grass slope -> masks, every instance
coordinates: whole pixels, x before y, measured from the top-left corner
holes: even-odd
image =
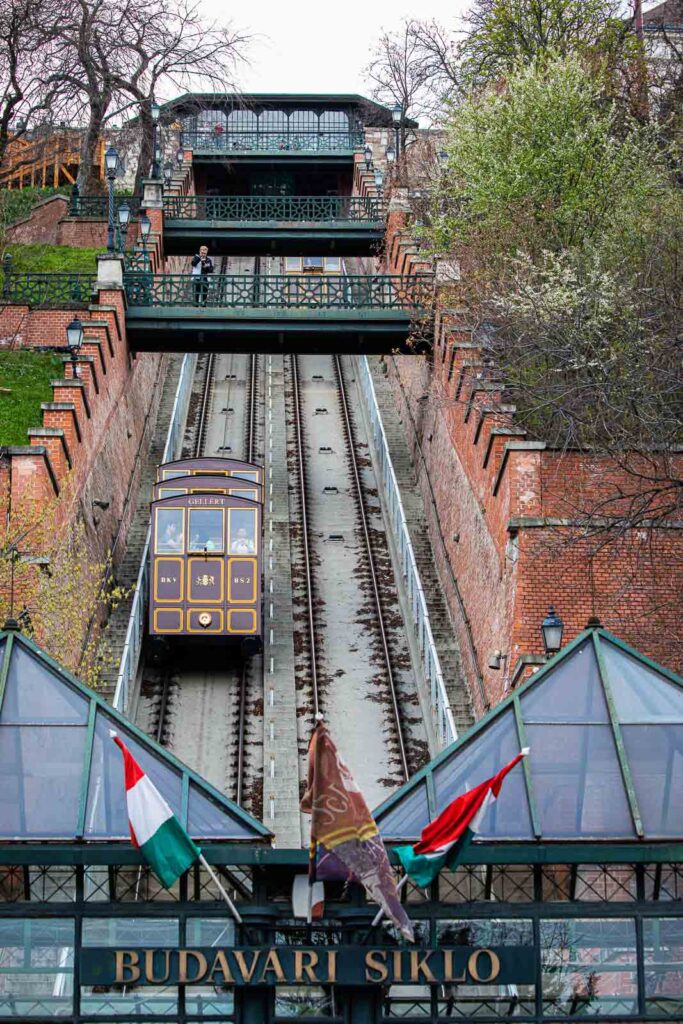
[[[41,402],[53,400],[50,380],[63,377],[63,364],[61,358],[53,352],[44,352],[24,349],[0,352],[0,389],[9,389],[9,393],[0,390],[0,445],[27,445],[27,428],[40,426],[42,422]]]
[[[34,272],[69,272],[96,273],[96,255],[103,250],[95,248],[75,248],[67,246],[32,244],[14,244],[6,246],[6,251],[12,255],[12,270],[17,273]]]

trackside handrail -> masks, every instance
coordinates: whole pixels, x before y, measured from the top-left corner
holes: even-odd
[[[380,469],[382,483],[386,500],[385,507],[392,529],[399,555],[415,628],[415,637],[421,654],[424,673],[430,688],[430,701],[435,732],[440,747],[445,747],[457,738],[457,731],[446,688],[431,628],[429,615],[408,529],[406,519],[383,425],[369,365],[366,356],[360,356],[359,361],[361,386],[371,427],[372,441],[376,462]]]
[[[137,674],[145,627],[146,599],[149,577],[149,550],[151,531],[150,525],[146,535],[121,658],[113,702],[113,707],[126,713],[131,686]],[[196,353],[187,353],[183,358],[163,454],[162,462],[172,461],[179,456],[182,446],[185,422],[196,362]]]

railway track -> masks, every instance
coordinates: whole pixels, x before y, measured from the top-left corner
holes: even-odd
[[[251,726],[255,735],[261,732],[249,713],[262,699],[261,657],[242,659],[238,653],[221,649],[215,652],[206,651],[197,659],[186,653],[174,664],[168,664],[151,673],[147,688],[149,698],[145,724],[147,732],[240,803],[250,798],[249,783],[256,783],[258,774],[250,764],[257,744],[249,732]],[[194,403],[194,438],[186,448],[188,456],[216,455],[253,461],[260,456],[260,356],[220,355],[208,353],[199,372],[197,397]],[[260,789],[255,784],[250,810],[259,815]]]
[[[397,652],[396,604],[387,591],[386,559],[379,566],[376,542],[378,504],[370,511],[367,479],[369,461],[360,457],[344,369],[339,357],[300,357],[290,356],[292,450],[290,454],[290,469],[298,499],[296,535],[300,552],[298,577],[299,622],[304,624],[300,646],[306,648],[310,696],[306,717],[323,712],[364,790],[396,785],[408,779],[415,764],[409,749],[415,729],[406,725],[404,676],[398,680],[394,660],[404,665],[405,651]],[[345,655],[343,629],[335,626],[333,601],[342,601],[349,589],[354,635],[347,635]],[[386,749],[379,752],[373,766],[367,747],[372,740]],[[321,443],[327,436],[343,441],[343,452]],[[355,599],[352,587],[342,592],[346,573],[357,583]],[[303,382],[302,361],[308,369]],[[324,370],[310,376],[310,368]],[[313,430],[311,416],[319,417]],[[336,522],[335,532],[324,534]],[[337,479],[336,485],[323,481]]]

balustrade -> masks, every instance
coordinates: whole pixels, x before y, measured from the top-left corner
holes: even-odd
[[[164,201],[164,213],[170,219],[199,220],[317,222],[331,221],[370,222],[382,221],[384,213],[383,205],[378,198],[353,196],[165,196]]]
[[[17,273],[12,271],[10,261],[6,258],[3,263],[2,299],[4,303],[26,305],[33,308],[42,307],[69,307],[86,305],[92,300],[96,279],[95,274],[79,273],[68,273],[35,272]]]
[[[130,306],[187,306],[198,305],[215,308],[238,309],[262,308],[267,309],[317,309],[422,310],[432,302],[433,275],[378,275],[350,276],[293,274],[287,275],[213,275],[202,279],[188,275],[160,275],[127,272],[123,275],[127,298]]]
[[[198,153],[225,152],[317,152],[348,152],[361,148],[364,142],[363,131],[337,130],[288,130],[287,128],[271,130],[259,129],[248,131],[223,130],[221,125],[212,129],[182,132],[182,145]]]

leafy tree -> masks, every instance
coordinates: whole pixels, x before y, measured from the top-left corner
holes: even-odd
[[[614,491],[612,507],[601,505],[601,514],[623,523],[654,523],[683,511],[683,486],[677,449],[683,442],[683,385],[680,373],[683,294],[683,198],[672,177],[668,156],[652,128],[624,119],[584,60],[572,56],[551,58],[509,74],[505,91],[490,91],[471,98],[449,114],[447,163],[435,196],[430,237],[434,248],[457,254],[462,266],[463,290],[474,323],[523,425],[534,435],[559,447],[580,445],[607,455],[629,475],[629,488]]]
[[[630,37],[630,24],[621,17],[619,0],[475,0],[466,17],[468,32],[461,54],[467,79],[475,85],[501,80],[521,63],[531,64],[543,56],[567,55],[578,52],[608,54],[618,53]]]

